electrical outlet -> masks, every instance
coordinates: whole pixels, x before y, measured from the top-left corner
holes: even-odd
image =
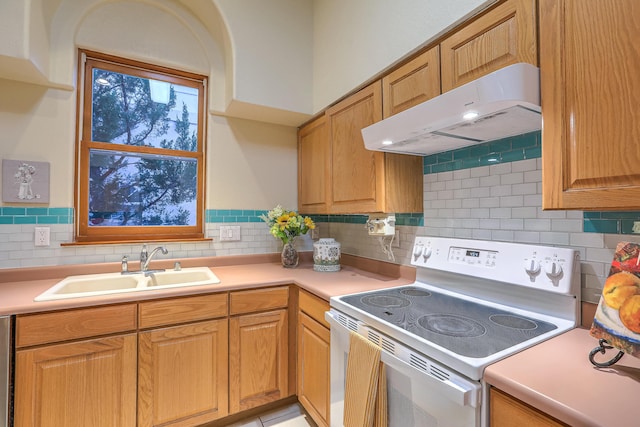
[[[35,238],[34,245],[39,247],[46,246],[50,245],[50,227],[35,227]]]

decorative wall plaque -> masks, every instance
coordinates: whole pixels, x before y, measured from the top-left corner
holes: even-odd
[[[50,171],[50,164],[47,162],[42,162],[2,159],[2,199],[4,203],[25,203],[44,204],[49,203]]]

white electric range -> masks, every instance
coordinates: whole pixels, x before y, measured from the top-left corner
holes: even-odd
[[[570,249],[500,242],[429,237],[416,237],[410,263],[417,267],[417,281],[411,285],[335,297],[330,300],[331,309],[325,316],[331,324],[331,411],[331,426],[341,426],[349,332],[356,332],[380,346],[388,377],[389,411],[390,426],[483,426],[488,424],[487,391],[482,379],[484,368],[494,362],[575,327],[579,317],[580,264],[578,252]]]

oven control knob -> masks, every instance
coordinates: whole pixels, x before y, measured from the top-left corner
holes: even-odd
[[[427,247],[423,249],[425,250],[424,251],[422,255],[425,262],[426,262],[429,257],[431,256],[432,252],[432,251],[431,247]]]
[[[423,249],[425,249],[421,246],[415,246],[413,251],[414,261],[417,261],[419,257],[423,252]]]
[[[560,263],[556,261],[551,261],[547,263],[544,265],[545,272],[550,278],[556,278],[562,275],[563,272],[562,267]]]
[[[524,262],[524,268],[528,275],[533,275],[537,274],[540,270],[540,264],[538,260],[531,258],[527,258]]]

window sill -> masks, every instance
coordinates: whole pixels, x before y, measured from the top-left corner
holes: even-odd
[[[190,238],[175,238],[171,239],[167,238],[155,238],[141,239],[119,240],[106,240],[84,241],[78,241],[65,243],[61,243],[60,246],[66,247],[67,246],[80,246],[122,244],[137,244],[159,242],[171,242],[175,243],[188,242],[198,242],[213,241],[213,238],[198,237]]]

